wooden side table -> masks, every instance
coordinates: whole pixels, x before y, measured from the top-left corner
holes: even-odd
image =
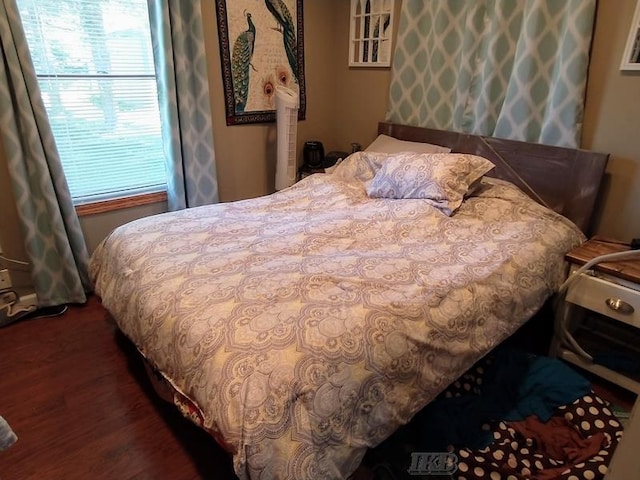
[[[621,322],[629,327],[640,329],[640,253],[638,258],[616,262],[598,264],[588,271],[581,274],[569,287],[564,301],[556,313],[556,333],[561,322],[569,326],[570,331],[575,331],[586,315],[597,315],[600,321],[609,322]],[[636,401],[622,440],[617,448],[606,476],[606,480],[627,480],[633,478],[640,478],[640,459],[637,453],[637,445],[640,440],[640,397]],[[626,389],[640,395],[640,380],[595,363],[578,354],[572,349],[562,344],[559,338],[555,337],[552,346],[552,354]],[[591,260],[601,255],[629,250],[628,245],[595,237],[565,256],[573,272]]]

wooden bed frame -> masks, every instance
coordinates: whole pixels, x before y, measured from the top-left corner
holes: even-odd
[[[559,147],[447,131],[381,122],[378,128],[378,133],[404,140],[430,143],[449,147],[454,152],[475,154],[490,159],[497,167],[487,175],[512,182],[537,202],[570,219],[588,236],[591,232],[593,215],[609,155],[585,150]]]

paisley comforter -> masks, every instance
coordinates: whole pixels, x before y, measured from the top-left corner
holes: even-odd
[[[422,200],[369,199],[365,188],[371,177],[366,168],[351,164],[330,175],[315,174],[280,192],[261,198],[189,209],[141,219],[116,229],[97,249],[90,264],[96,291],[125,334],[163,375],[199,408],[203,424],[234,456],[234,469],[240,478],[336,479],[345,478],[357,468],[365,451],[389,436],[488,351],[511,334],[533,314],[561,282],[565,274],[563,254],[584,240],[573,223],[537,204],[510,184],[485,180],[450,218]]]

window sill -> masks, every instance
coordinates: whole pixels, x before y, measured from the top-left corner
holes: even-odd
[[[163,190],[162,192],[158,192],[131,196],[127,197],[109,200],[90,203],[75,206],[76,211],[78,216],[86,216],[134,207],[139,206],[162,202],[167,200],[167,193]]]

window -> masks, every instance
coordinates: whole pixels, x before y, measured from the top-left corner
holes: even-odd
[[[42,94],[73,200],[77,204],[166,190],[166,176],[148,12],[146,0],[18,0],[19,8]]]

